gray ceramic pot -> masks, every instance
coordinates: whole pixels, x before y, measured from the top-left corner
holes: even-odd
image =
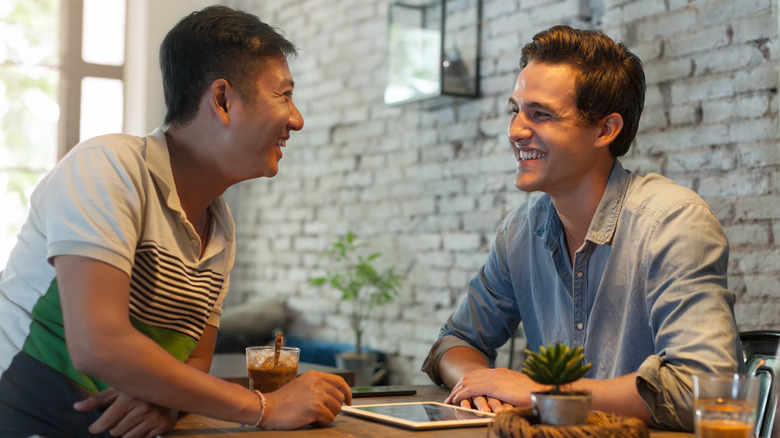
[[[387,372],[386,368],[383,363],[379,362],[377,353],[361,353],[359,356],[355,351],[336,354],[335,359],[337,368],[353,371],[355,375],[355,381],[354,386],[369,386],[376,385],[384,377]]]
[[[558,426],[565,426],[586,424],[591,402],[592,394],[585,392],[568,392],[560,394],[553,394],[547,392],[543,393],[532,393],[531,396],[534,408],[543,424]]]

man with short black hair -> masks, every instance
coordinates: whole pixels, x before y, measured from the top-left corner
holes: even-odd
[[[303,118],[292,100],[294,83],[286,59],[296,53],[295,46],[256,16],[216,5],[193,13],[181,20],[167,35],[159,51],[168,113],[165,127],[145,137],[115,134],[90,139],[74,147],[41,182],[32,197],[31,213],[0,281],[0,436],[41,436],[156,436],[172,428],[179,410],[266,428],[286,429],[331,423],[344,403],[351,403],[351,392],[342,377],[310,371],[277,391],[263,394],[209,375],[221,309],[235,255],[234,223],[222,196],[227,187],[247,179],[275,176],[290,133],[303,128]]]

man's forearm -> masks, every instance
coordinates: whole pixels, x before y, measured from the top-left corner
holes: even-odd
[[[191,353],[189,357],[185,362],[189,365],[205,373],[209,373],[213,358],[218,329],[215,327],[210,325],[206,325],[202,336],[195,348]]]
[[[650,425],[651,420],[650,414],[636,388],[636,372],[616,378],[604,380],[580,379],[563,390],[582,390],[593,393],[592,408],[606,412],[613,412],[618,414],[636,417]],[[477,369],[489,368],[489,364],[486,358],[477,350],[472,348],[459,346],[449,349],[442,355],[438,364],[438,372],[441,379],[449,388],[453,388],[466,374]]]
[[[591,409],[637,417],[649,425],[651,421],[650,414],[636,388],[636,372],[619,377],[605,380],[581,379],[575,382],[571,386],[570,390],[582,390],[590,392],[593,396]]]
[[[478,369],[489,367],[489,362],[482,353],[475,349],[467,347],[458,346],[447,350],[441,357],[437,367],[439,376],[445,385],[450,388],[457,384],[466,373]]]

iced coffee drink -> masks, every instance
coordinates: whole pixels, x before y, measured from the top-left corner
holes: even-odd
[[[282,347],[277,358],[275,355],[275,350],[273,346],[246,347],[246,356],[249,381],[249,389],[258,390],[263,393],[275,391],[287,383],[296,378],[298,369],[299,351],[298,347]]]

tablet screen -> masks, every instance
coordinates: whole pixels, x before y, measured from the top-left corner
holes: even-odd
[[[485,418],[485,414],[478,411],[457,410],[452,406],[445,406],[429,403],[423,403],[419,404],[405,404],[369,406],[364,407],[358,406],[356,408],[365,410],[372,413],[396,417],[416,422],[440,421],[451,420],[464,420]]]
[[[491,421],[494,414],[482,412],[436,402],[415,402],[413,403],[392,403],[344,407],[344,411],[351,414],[404,426],[416,428],[457,427],[485,425]]]

